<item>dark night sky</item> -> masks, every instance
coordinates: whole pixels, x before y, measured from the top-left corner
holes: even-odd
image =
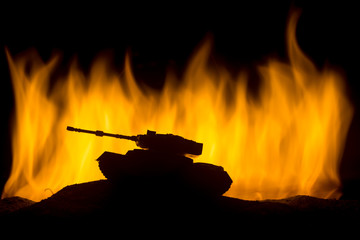
[[[359,38],[357,34],[359,27],[359,16],[356,11],[357,7],[350,1],[341,1],[337,3],[325,1],[290,1],[252,1],[252,3],[227,4],[223,3],[208,3],[201,6],[177,4],[148,4],[138,3],[114,5],[93,3],[79,6],[61,3],[51,5],[11,6],[3,5],[0,9],[0,40],[1,108],[4,116],[1,120],[1,130],[2,144],[0,164],[0,191],[2,184],[6,181],[11,162],[9,131],[10,116],[13,109],[13,100],[11,84],[4,50],[5,46],[15,55],[34,47],[46,62],[55,51],[63,54],[59,72],[65,71],[70,61],[76,55],[80,65],[85,72],[89,69],[92,61],[100,52],[112,53],[114,66],[121,66],[127,49],[131,52],[133,67],[137,78],[156,88],[161,87],[167,68],[171,63],[180,75],[194,50],[207,35],[212,36],[214,44],[212,53],[217,60],[227,65],[231,71],[252,67],[270,56],[286,59],[285,30],[290,9],[296,7],[302,10],[297,29],[297,37],[301,48],[321,68],[327,63],[345,72],[349,88],[349,95],[356,108],[360,105],[359,88],[357,84],[358,75],[356,71],[359,65]],[[360,178],[360,151],[357,145],[360,132],[358,125],[359,117],[355,114],[342,166],[342,175],[345,183]]]

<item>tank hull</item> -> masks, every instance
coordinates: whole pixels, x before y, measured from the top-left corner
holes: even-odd
[[[230,188],[232,181],[230,177],[222,167],[206,163],[193,163],[193,159],[183,156],[166,154],[148,150],[135,149],[136,150],[128,151],[126,155],[109,152],[105,152],[97,159],[99,163],[99,168],[107,179],[112,182],[119,185],[123,188],[139,189],[139,191],[160,191],[166,189],[167,193],[171,189],[175,192],[183,193],[188,192],[204,195],[211,195],[220,196]]]

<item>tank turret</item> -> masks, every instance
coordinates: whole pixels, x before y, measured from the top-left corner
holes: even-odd
[[[172,153],[182,155],[188,154],[191,155],[202,155],[203,144],[190,140],[183,138],[183,137],[171,134],[158,134],[154,131],[147,130],[147,134],[143,135],[131,136],[117,134],[107,133],[98,130],[94,131],[75,128],[68,126],[67,129],[68,131],[72,131],[93,134],[100,137],[105,136],[134,141],[138,147],[142,148],[156,151]]]

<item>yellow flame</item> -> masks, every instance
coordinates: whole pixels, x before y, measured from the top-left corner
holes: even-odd
[[[288,35],[289,64],[272,59],[258,68],[263,81],[258,99],[252,98],[247,92],[246,77],[241,73],[237,79],[232,79],[225,69],[214,71],[207,66],[210,44],[206,42],[191,61],[181,82],[170,74],[161,92],[137,84],[132,73],[128,55],[125,62],[124,74],[120,75],[108,68],[104,59],[97,59],[87,77],[73,64],[66,79],[58,79],[53,86],[49,86],[58,58],[54,57],[44,64],[37,55],[29,54],[14,60],[8,53],[8,59],[14,88],[16,105],[12,140],[13,160],[11,175],[4,189],[3,197],[18,195],[37,201],[47,197],[50,189],[55,192],[70,184],[103,178],[95,160],[106,150],[124,154],[135,147],[134,143],[121,140],[67,132],[66,125],[129,135],[144,134],[148,128],[163,133],[177,134],[204,144],[203,155],[195,160],[223,166],[233,179],[233,185],[225,195],[247,199],[282,198],[302,194],[326,198],[340,196],[338,169],[347,132],[352,116],[352,108],[345,95],[342,77],[330,69],[318,70],[299,48],[295,36],[297,14],[289,20]]]

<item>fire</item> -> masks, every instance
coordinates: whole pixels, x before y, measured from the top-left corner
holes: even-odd
[[[17,195],[38,201],[70,184],[95,180],[104,178],[95,161],[105,150],[124,154],[137,146],[133,142],[66,132],[67,125],[128,135],[144,134],[149,129],[162,133],[173,133],[204,144],[203,155],[195,160],[223,166],[233,180],[233,185],[226,195],[246,199],[275,199],[301,194],[325,198],[340,196],[338,169],[347,132],[352,116],[352,107],[345,95],[342,76],[330,69],[318,70],[299,48],[295,36],[297,17],[295,13],[290,19],[287,29],[289,63],[272,59],[258,68],[263,80],[258,99],[248,94],[246,75],[240,73],[238,79],[232,79],[225,69],[214,71],[208,66],[208,58],[211,46],[206,42],[191,60],[184,76],[180,81],[170,74],[162,90],[158,91],[137,84],[132,73],[129,55],[125,59],[124,74],[119,75],[107,67],[106,60],[98,59],[92,67],[89,75],[86,75],[73,64],[66,78],[53,81],[50,77],[59,59],[55,57],[45,64],[36,54],[29,54],[14,59],[8,52],[8,58],[13,84],[16,104],[13,125],[12,145],[13,159],[12,171],[4,190],[2,197]]]

